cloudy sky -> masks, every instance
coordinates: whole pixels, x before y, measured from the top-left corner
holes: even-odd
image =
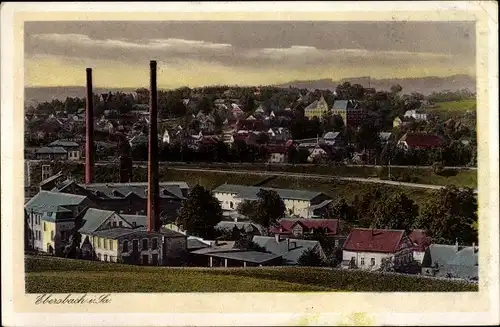
[[[27,86],[83,86],[85,82],[85,67],[94,68],[94,84],[99,87],[132,87],[147,86],[149,79],[149,60],[157,60],[159,68],[158,77],[159,87],[168,88],[221,84],[264,85],[300,80],[331,78],[335,80],[348,77],[370,76],[376,78],[447,76],[458,74],[475,75],[475,30],[473,22],[246,22],[30,22],[25,24],[25,78]]]

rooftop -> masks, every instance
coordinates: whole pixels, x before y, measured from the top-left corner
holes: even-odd
[[[373,252],[392,253],[396,252],[398,246],[402,240],[405,233],[404,230],[373,229],[366,228],[356,228],[352,229],[344,244],[344,250],[360,252]]]
[[[310,201],[323,193],[303,190],[285,189],[271,188],[250,186],[229,184],[223,184],[213,190],[214,193],[228,193],[237,194],[237,197],[241,198],[250,199],[257,199],[257,194],[261,189],[268,190],[272,190],[278,193],[282,199],[290,199]]]
[[[39,212],[45,212],[49,211],[54,212],[61,212],[57,210],[59,206],[72,206],[79,205],[88,198],[84,196],[48,191],[41,191],[32,198],[24,205],[27,210],[31,210]],[[62,208],[59,210],[63,211],[67,210],[67,208]]]

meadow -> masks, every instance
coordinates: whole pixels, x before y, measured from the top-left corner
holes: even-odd
[[[476,111],[476,101],[475,97],[470,99],[465,99],[457,101],[453,101],[437,102],[434,107],[428,108],[427,111],[436,113],[442,118],[446,119],[451,118],[456,118],[461,116],[468,111]]]
[[[95,292],[102,293],[143,292],[328,292],[341,291],[374,292],[478,292],[478,286],[462,282],[439,280],[414,276],[394,275],[365,272],[358,270],[346,270],[300,267],[272,267],[238,268],[187,268],[135,266],[39,256],[25,256],[26,293],[88,293]]]

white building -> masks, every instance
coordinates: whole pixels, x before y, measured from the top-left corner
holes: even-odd
[[[245,200],[252,201],[259,200],[257,195],[261,189],[277,191],[284,203],[286,208],[285,214],[290,215],[295,215],[300,217],[311,218],[316,210],[320,210],[329,203],[330,198],[326,195],[320,192],[315,192],[302,190],[282,189],[259,187],[228,184],[223,184],[213,190],[213,194],[219,201],[223,210],[237,210],[238,205]]]
[[[90,257],[100,261],[113,262],[118,262],[147,265],[167,265],[179,263],[187,252],[187,238],[184,234],[163,228],[159,231],[148,231],[147,226],[147,217],[142,215],[129,215],[119,214],[113,211],[90,208],[83,217],[84,224],[79,230],[82,236],[81,243],[83,257]]]
[[[394,230],[376,229],[354,228],[350,233],[344,244],[343,251],[343,255],[342,268],[355,267],[366,270],[376,270],[380,269],[383,260],[387,260],[391,262],[395,265],[408,263],[413,260],[413,245],[403,230]]]
[[[413,118],[418,121],[427,121],[427,114],[425,113],[420,112],[416,110],[409,110],[405,112],[404,117],[409,118]]]

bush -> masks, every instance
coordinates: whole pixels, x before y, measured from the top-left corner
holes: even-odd
[[[440,162],[434,162],[433,166],[432,164],[433,172],[437,175],[441,175],[443,173],[444,169],[444,165]]]

